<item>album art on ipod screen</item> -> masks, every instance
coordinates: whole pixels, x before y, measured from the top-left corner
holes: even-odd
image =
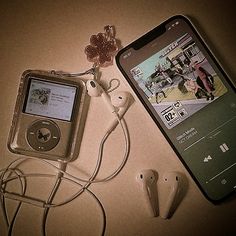
[[[72,113],[76,92],[76,87],[72,86],[58,84],[40,80],[34,79],[32,78],[31,80],[27,102],[25,105],[25,111],[26,113],[54,118],[70,121]]]
[[[177,125],[227,92],[227,89],[224,85],[221,80],[204,55],[195,43],[190,35],[187,33],[133,68],[130,71],[133,77],[137,82],[139,86],[144,92],[151,104],[166,126],[166,127],[170,129]]]

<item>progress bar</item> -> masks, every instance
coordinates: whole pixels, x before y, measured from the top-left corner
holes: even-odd
[[[208,183],[210,182],[222,174],[230,169],[234,166],[236,165],[236,163],[233,164],[222,171],[207,181],[205,182]]]
[[[185,152],[187,150],[199,142],[204,139],[212,133],[214,132],[225,125],[230,122],[236,118],[236,116],[234,116],[234,117],[225,122],[213,130],[211,131],[206,135],[196,141],[184,149]],[[218,134],[222,131],[218,131],[217,134]]]

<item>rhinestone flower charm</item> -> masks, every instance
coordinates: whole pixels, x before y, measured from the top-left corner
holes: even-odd
[[[105,67],[111,65],[112,65],[113,59],[113,58],[118,50],[117,40],[115,38],[114,28],[111,26],[105,26],[104,29],[105,33],[99,33],[96,35],[92,35],[90,38],[90,45],[86,46],[85,51],[85,53],[87,56],[88,61],[93,62],[96,66]]]

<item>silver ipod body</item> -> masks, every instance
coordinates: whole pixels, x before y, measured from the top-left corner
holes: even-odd
[[[11,152],[28,156],[32,156],[52,160],[72,161],[78,156],[87,110],[88,97],[86,95],[86,86],[82,79],[77,78],[74,80],[68,77],[61,76],[49,71],[26,70],[22,75],[18,92],[13,118],[8,141],[8,147]]]

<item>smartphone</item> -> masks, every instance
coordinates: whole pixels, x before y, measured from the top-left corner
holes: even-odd
[[[221,200],[236,190],[236,147],[235,143],[236,137],[236,91],[230,79],[204,41],[195,27],[187,17],[179,15],[171,18],[119,51],[116,57],[116,64],[154,121],[160,129],[176,153],[204,194],[210,200],[216,202]]]
[[[32,70],[28,70],[23,73],[21,78],[13,118],[8,141],[8,147],[11,152],[28,156],[32,156],[56,161],[60,160],[66,162],[74,160],[78,155],[83,132],[84,123],[86,118],[86,87],[84,82],[80,78],[75,81],[68,78],[58,75],[53,72]]]

